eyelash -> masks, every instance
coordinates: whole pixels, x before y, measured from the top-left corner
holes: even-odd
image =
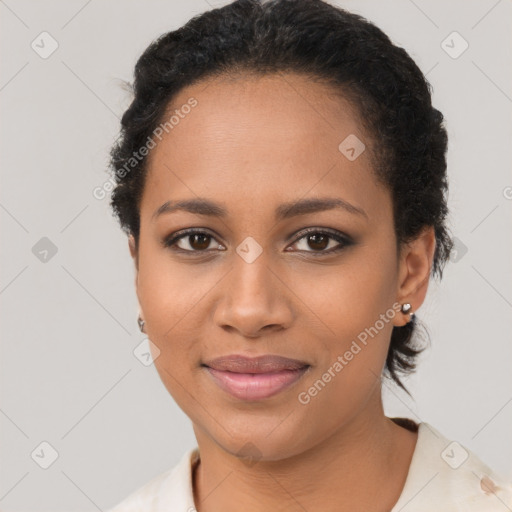
[[[318,251],[298,251],[311,254],[315,257],[337,253],[349,246],[353,244],[353,241],[345,235],[330,229],[310,228],[310,229],[300,232],[292,245],[312,234],[326,235],[342,245],[334,249]],[[207,249],[201,251],[197,250],[189,250],[174,247],[178,241],[191,235],[198,234],[203,234],[215,240],[214,236],[200,228],[190,229],[172,234],[163,240],[163,246],[177,252],[192,254],[199,254],[204,255],[212,250]]]

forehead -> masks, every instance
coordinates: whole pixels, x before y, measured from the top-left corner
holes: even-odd
[[[285,74],[260,77],[224,77],[201,82],[182,90],[173,100],[164,119],[179,111],[174,125],[151,152],[148,159],[148,172],[142,207],[148,209],[148,214],[168,200],[197,197],[208,197],[227,205],[229,210],[241,214],[247,209],[260,209],[302,197],[329,196],[340,197],[362,207],[368,212],[382,210],[387,194],[373,175],[369,155],[372,144],[364,131],[355,108],[329,86],[298,75]],[[354,161],[339,149],[344,140],[362,142],[367,147]],[[196,107],[180,110],[191,98],[197,102]]]

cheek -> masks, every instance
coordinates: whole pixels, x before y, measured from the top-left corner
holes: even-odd
[[[325,345],[336,344],[336,349],[340,349],[344,346],[350,345],[350,341],[376,324],[381,338],[388,339],[392,328],[392,319],[395,314],[394,310],[390,311],[395,299],[396,281],[395,260],[391,251],[383,250],[379,252],[375,250],[375,246],[360,248],[344,260],[342,265],[327,267],[310,265],[306,272],[293,271],[298,275],[288,277],[295,293],[307,307],[304,308],[304,319],[311,322],[311,328],[325,337]],[[383,324],[380,320],[387,311],[388,315]]]
[[[138,297],[146,319],[148,327],[156,337],[172,337],[175,332],[182,332],[190,323],[186,318],[194,315],[195,308],[215,282],[212,278],[199,275],[199,266],[177,264],[165,250],[155,248],[148,244],[148,248],[141,252],[138,277]]]
[[[362,399],[379,378],[387,355],[396,310],[393,306],[396,281],[395,261],[392,249],[382,245],[378,252],[375,245],[368,245],[351,258],[347,258],[345,264],[336,267],[317,269],[305,279],[296,280],[294,288],[298,295],[305,298],[305,302],[314,314],[307,314],[311,335],[317,338],[316,344],[322,346],[318,353],[318,366],[308,382],[308,386],[320,379],[318,386],[323,390],[323,385],[331,391],[323,392],[324,400],[341,400],[344,406],[350,404],[346,401]],[[351,398],[345,396],[345,390],[350,390]]]
[[[208,320],[210,314],[207,308],[208,297],[219,283],[225,270],[211,266],[178,263],[164,250],[154,247],[148,242],[146,247],[141,246],[138,279],[138,296],[146,322],[146,331],[149,338],[155,346],[155,353],[159,351],[158,357],[154,359],[156,368],[164,384],[179,405],[185,405],[190,399],[189,393],[195,394],[191,384],[197,377],[196,373],[200,371],[199,364],[204,355],[205,331],[209,329]]]
[[[193,321],[202,297],[207,293],[208,284],[187,272],[174,263],[165,255],[165,251],[161,254],[156,251],[152,254],[146,254],[140,257],[138,279],[138,297],[145,317],[147,335],[154,346],[152,350],[155,367],[165,387],[180,408],[190,415],[192,406],[197,400],[190,397],[195,394],[192,384],[201,355],[199,343],[195,341],[198,337],[197,322]]]
[[[191,279],[166,257],[165,251],[148,250],[140,254],[138,278],[138,297],[146,322],[146,331],[149,338],[160,352],[155,361],[155,365],[166,385],[171,384],[173,379],[165,375],[164,369],[174,375],[179,375],[181,381],[184,366],[183,362],[185,357],[193,357],[193,341],[194,333],[189,318],[194,312],[194,308],[203,294],[198,280]]]

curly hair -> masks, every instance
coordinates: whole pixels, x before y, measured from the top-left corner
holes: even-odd
[[[165,116],[170,102],[184,88],[204,79],[239,74],[265,74],[291,72],[328,83],[334,92],[346,98],[355,106],[375,148],[371,153],[375,175],[391,192],[397,248],[417,237],[425,227],[434,227],[436,243],[431,274],[441,280],[444,265],[449,258],[453,242],[446,224],[448,187],[446,169],[447,134],[443,124],[443,115],[431,105],[432,88],[416,64],[404,49],[393,44],[387,35],[365,18],[319,0],[237,0],[227,5],[195,16],[179,29],[166,33],[151,43],[137,61],[134,72],[133,101],[122,117],[120,135],[111,150],[110,168],[115,184],[111,199],[111,206],[124,232],[133,236],[137,248],[140,228],[140,205],[146,172],[146,157],[133,161],[133,155],[142,147]],[[418,319],[414,316],[408,324],[393,328],[385,369],[394,382],[410,395],[397,374],[411,374],[416,368],[416,358],[424,349],[417,342]],[[119,172],[131,160],[130,172]]]

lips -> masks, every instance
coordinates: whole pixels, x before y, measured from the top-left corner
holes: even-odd
[[[264,355],[256,357],[250,357],[235,354],[224,356],[205,362],[204,365],[215,370],[232,372],[237,373],[251,373],[256,374],[278,372],[285,370],[297,370],[310,365],[306,362],[275,355]]]
[[[250,401],[260,400],[271,397],[288,388],[300,379],[309,369],[310,365],[306,362],[273,355],[266,355],[253,358],[236,355],[222,357],[209,361],[203,365],[212,379],[221,389],[235,398]]]

